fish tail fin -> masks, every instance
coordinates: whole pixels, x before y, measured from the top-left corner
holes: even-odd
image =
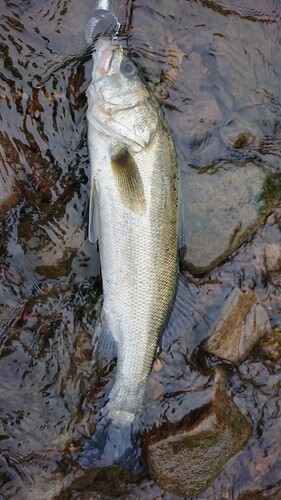
[[[138,474],[142,471],[140,457],[141,459],[140,435],[133,431],[132,424],[123,425],[114,423],[110,420],[103,420],[98,423],[93,437],[85,442],[84,448],[78,460],[84,467],[93,469],[107,467],[114,465],[118,465],[123,469],[129,471],[134,474]]]

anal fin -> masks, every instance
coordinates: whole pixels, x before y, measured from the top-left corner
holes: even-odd
[[[101,310],[100,316],[96,323],[94,330],[94,334],[92,339],[93,349],[93,360],[97,361],[102,359],[107,361],[108,363],[117,357],[117,344],[110,330],[106,321],[105,315],[102,309]]]

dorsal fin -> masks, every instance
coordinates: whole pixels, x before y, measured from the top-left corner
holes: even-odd
[[[142,215],[146,212],[146,202],[143,184],[138,167],[134,159],[125,146],[120,146],[111,156],[111,163],[121,200],[124,206],[125,206],[134,213]]]

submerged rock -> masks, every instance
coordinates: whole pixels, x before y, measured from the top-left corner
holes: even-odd
[[[4,167],[0,175],[0,217],[8,210],[14,206],[18,203],[21,197],[21,192],[15,181],[13,176],[7,174]]]
[[[281,268],[281,245],[277,243],[267,243],[265,249],[265,261],[266,267],[269,272],[276,272],[280,270]]]
[[[274,103],[278,98],[280,79],[276,72],[275,54],[270,43],[264,39],[264,54],[257,52],[253,41],[256,36],[263,37],[258,24],[249,22],[249,29],[245,30],[241,39],[239,15],[227,28],[227,36],[219,36],[222,25],[218,25],[218,32],[214,31],[214,25],[207,23],[210,28],[208,47],[216,63],[203,56],[207,39],[197,40],[193,32],[195,49],[188,52],[188,56],[183,62],[182,81],[178,75],[180,91],[186,96],[183,108],[181,102],[177,108],[182,112],[177,114],[175,123],[171,122],[176,138],[176,149],[181,170],[183,229],[182,267],[195,275],[204,274],[223,262],[250,236],[280,198],[281,190],[280,165],[280,129],[276,122],[276,108]],[[268,98],[268,87],[272,98]]]
[[[243,416],[238,408],[224,391],[217,391],[213,403],[206,405],[203,409],[194,411],[186,416],[177,424],[166,423],[161,428],[153,429],[146,434],[144,446],[150,474],[153,480],[164,490],[183,496],[194,496],[199,494],[207,488],[221,472],[227,461],[245,445],[251,433],[251,426],[248,420]]]
[[[281,358],[281,329],[274,329],[267,335],[262,339],[259,345],[259,353],[263,360],[269,360],[273,362],[278,362]]]
[[[238,168],[230,163],[225,162],[220,166],[211,166],[199,171],[195,175],[183,177],[183,188],[185,192],[183,201],[186,217],[189,223],[184,225],[183,232],[183,237],[185,245],[182,257],[182,267],[194,274],[202,274],[213,268],[229,256],[253,231],[261,220],[263,205],[261,195],[266,176],[265,171],[252,163]]]
[[[214,327],[210,337],[203,343],[203,348],[209,352],[232,362],[236,362],[241,361],[246,358],[259,339],[270,330],[270,322],[266,311],[264,307],[258,303],[257,297],[254,291],[250,289],[244,293],[236,286],[229,296],[224,306],[218,321]]]

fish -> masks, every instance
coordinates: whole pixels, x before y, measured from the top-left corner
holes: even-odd
[[[108,37],[101,37],[97,42],[91,83],[87,90],[88,145],[91,168],[91,184],[89,226],[89,240],[99,244],[103,290],[103,335],[113,339],[117,348],[117,369],[116,378],[106,406],[109,419],[119,424],[131,423],[141,406],[147,378],[150,372],[159,338],[166,324],[175,299],[178,276],[179,208],[179,176],[174,145],[169,127],[159,104],[145,83],[138,67],[118,41],[114,42]]]

